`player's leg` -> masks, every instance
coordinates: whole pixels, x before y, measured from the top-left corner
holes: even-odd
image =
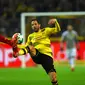
[[[25,55],[26,53],[30,53],[31,56],[36,56],[37,54],[36,50],[37,51],[34,47],[35,46],[30,45],[29,46],[25,46],[21,48],[20,47],[19,54],[20,55]]]
[[[66,54],[68,61],[71,67],[70,59],[71,59],[70,53],[70,49],[66,49]]]
[[[14,47],[17,41],[16,37],[17,39],[17,36],[16,36],[10,40],[5,37],[1,35],[0,36],[0,42],[6,43],[7,44],[13,47],[13,45]]]
[[[38,52],[34,47],[35,46],[30,45],[32,46],[29,46],[29,52],[31,56],[37,56]]]
[[[73,64],[75,64],[74,61],[74,56],[71,56],[70,61],[69,59],[70,63],[71,69],[73,72],[74,70],[75,65]]]
[[[49,72],[48,74],[51,80],[52,85],[58,85],[58,81],[56,76],[56,72]]]
[[[58,82],[56,76],[56,71],[53,64],[53,59],[51,57],[41,53],[33,47],[32,46],[30,50],[31,54],[30,52],[32,58],[35,63],[40,64],[41,64],[43,68],[44,68],[46,72],[49,76],[51,80],[52,85],[58,85]],[[35,53],[35,51],[36,51],[36,52]]]
[[[71,50],[71,55],[70,53],[71,58],[70,58],[71,70],[74,71],[75,66],[75,62],[76,50],[77,49],[73,48]]]
[[[73,56],[69,56],[68,58],[71,70],[73,71],[74,69],[74,57]]]
[[[42,66],[45,70],[46,72],[49,76],[51,80],[52,85],[58,85],[58,80],[56,76],[56,74],[57,76],[56,71],[53,64],[53,60],[50,56],[44,55],[43,55],[41,59],[42,65]]]
[[[66,56],[67,54],[68,61],[70,65],[71,68],[72,66],[72,62],[73,64],[71,54],[71,49],[67,49],[66,52]]]
[[[13,57],[15,57],[15,59],[18,55],[18,49],[17,44],[18,40],[17,42],[17,37],[18,33],[15,33],[12,37],[12,39],[10,40],[13,51]],[[9,45],[10,45],[10,44],[9,43]]]
[[[0,37],[0,42],[6,43],[7,44],[12,45],[11,40],[9,40],[3,36],[1,34]]]
[[[15,40],[16,41],[14,46],[15,46],[13,49],[13,53],[15,58],[16,57],[19,55],[25,55],[26,53],[30,53],[31,56],[36,56],[37,55],[36,48],[35,50],[34,46],[30,45],[20,49],[20,51],[18,51],[17,42],[18,42],[17,37],[18,33],[15,33],[12,38],[12,40]]]
[[[73,49],[68,49],[67,51],[67,55],[71,69],[73,71],[74,71],[75,63],[76,50],[75,48],[71,48]]]

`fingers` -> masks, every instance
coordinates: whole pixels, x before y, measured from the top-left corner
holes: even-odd
[[[55,24],[56,20],[57,19],[50,19],[48,22],[49,26],[51,24]]]

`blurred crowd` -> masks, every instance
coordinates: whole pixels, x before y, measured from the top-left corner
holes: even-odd
[[[23,12],[52,12],[67,11],[85,11],[85,0],[0,0],[0,33],[4,33],[2,34],[6,35],[10,37],[13,33],[17,32],[20,32],[20,14]]]

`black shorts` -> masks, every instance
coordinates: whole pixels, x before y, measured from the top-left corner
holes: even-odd
[[[55,68],[54,70],[53,59],[49,56],[41,53],[37,50],[36,49],[37,53],[36,52],[37,55],[36,56],[32,56],[33,61],[37,64],[41,64],[42,66],[45,70],[47,74],[50,72],[56,72]]]

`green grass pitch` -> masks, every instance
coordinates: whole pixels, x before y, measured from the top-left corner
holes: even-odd
[[[0,85],[51,85],[49,77],[47,75],[41,66],[39,66],[35,68],[34,67],[30,68],[24,68],[26,69],[18,68],[0,68]],[[63,64],[65,65],[61,64],[55,64],[56,72],[57,70],[57,75],[59,83],[59,85],[85,85],[85,65],[81,64],[77,64],[75,68],[75,70],[76,71],[72,72],[71,71],[68,64]]]

